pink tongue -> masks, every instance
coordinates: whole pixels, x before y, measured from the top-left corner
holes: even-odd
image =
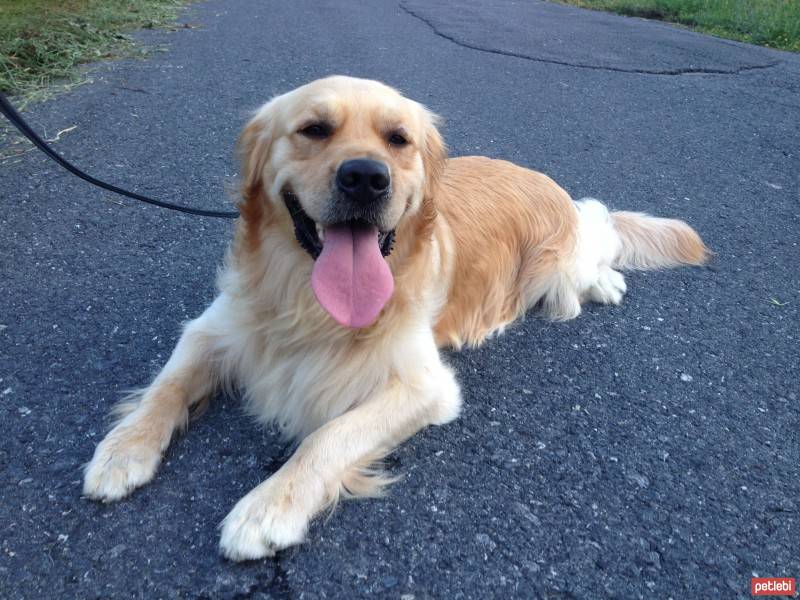
[[[311,280],[313,290],[319,303],[339,324],[353,328],[363,328],[373,323],[392,294],[394,284],[391,272],[381,253],[377,228],[359,225],[342,224],[325,228],[323,250],[314,265]]]

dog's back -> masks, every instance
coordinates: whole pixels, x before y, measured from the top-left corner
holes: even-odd
[[[568,194],[545,175],[520,167],[509,162],[481,157],[463,157],[448,160],[436,197],[436,209],[449,226],[454,248],[452,275],[447,304],[436,325],[437,341],[444,346],[478,345],[490,334],[514,320],[530,306],[526,289],[531,281],[544,281],[567,262],[575,242],[577,215]]]
[[[436,195],[436,208],[454,247],[450,266],[451,276],[447,303],[436,324],[436,339],[441,346],[478,345],[490,334],[503,328],[533,306],[539,306],[547,317],[559,320],[569,319],[579,315],[581,302],[587,300],[619,304],[626,289],[624,278],[615,268],[655,268],[685,264],[703,264],[708,252],[699,236],[685,222],[628,212],[611,213],[598,201],[588,199],[577,203],[548,176],[504,161],[480,157],[449,159]]]

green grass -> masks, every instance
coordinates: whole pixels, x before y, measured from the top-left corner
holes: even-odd
[[[0,0],[0,91],[20,97],[22,103],[47,94],[55,82],[74,85],[81,80],[79,65],[91,61],[130,55],[135,47],[125,32],[135,29],[157,27],[174,20],[179,8],[188,2],[181,0]]]
[[[557,1],[587,8],[610,11],[626,15],[663,20],[682,24],[703,32],[727,38],[790,51],[800,51],[800,0],[557,0]]]

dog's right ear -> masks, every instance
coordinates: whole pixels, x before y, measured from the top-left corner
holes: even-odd
[[[244,128],[238,140],[237,147],[237,152],[240,162],[240,191],[242,199],[240,211],[244,219],[252,221],[260,219],[266,207],[266,200],[264,184],[264,173],[271,150],[273,136],[275,105],[275,98],[260,108]]]
[[[270,150],[272,135],[272,117],[274,101],[271,101],[260,108],[243,130],[238,140],[237,147],[237,154],[240,160],[241,180],[241,190],[243,198],[246,202],[251,196],[258,195],[259,188],[263,188],[263,173]]]
[[[237,142],[237,152],[240,162],[240,198],[239,209],[243,226],[241,230],[244,247],[251,251],[255,251],[260,247],[263,227],[270,221],[272,213],[266,195],[264,175],[272,145],[274,124],[275,99],[261,107],[244,128]]]

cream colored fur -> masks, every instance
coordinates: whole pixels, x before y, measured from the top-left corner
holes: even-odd
[[[223,555],[236,560],[260,558],[302,541],[312,518],[342,496],[377,495],[388,480],[373,463],[424,426],[445,423],[457,417],[461,403],[458,383],[438,352],[441,346],[477,345],[536,305],[550,318],[567,319],[578,315],[582,301],[620,303],[627,286],[617,269],[703,263],[707,252],[700,239],[685,223],[630,213],[610,213],[595,199],[576,203],[548,177],[509,163],[476,157],[447,160],[433,114],[378,82],[339,77],[321,80],[274,99],[258,112],[242,134],[242,219],[218,281],[219,295],[201,316],[188,324],[171,357],[157,378],[126,407],[119,422],[97,448],[85,471],[84,494],[102,501],[118,500],[152,479],[172,435],[186,424],[190,408],[208,399],[219,386],[229,382],[242,388],[248,410],[261,421],[277,423],[287,437],[300,441],[295,454],[278,471],[239,501],[223,522],[220,546]],[[395,293],[376,323],[365,330],[348,330],[336,324],[318,305],[309,286],[312,259],[297,243],[279,190],[291,184],[306,212],[316,220],[324,211],[330,177],[342,160],[365,155],[390,165],[394,195],[384,217],[398,238],[389,262],[395,279]],[[335,134],[324,144],[315,144],[295,134],[302,124],[315,117],[335,122]],[[399,149],[386,144],[386,131],[399,128],[409,137],[409,146]]]

